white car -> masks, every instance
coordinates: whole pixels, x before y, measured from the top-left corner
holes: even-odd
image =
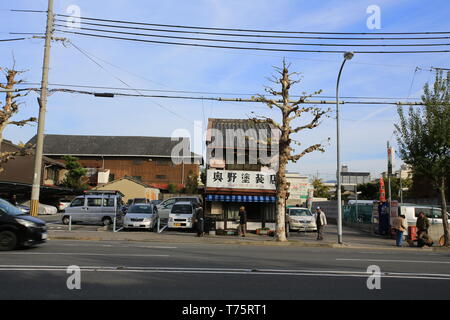
[[[51,215],[56,214],[58,213],[58,209],[56,207],[40,203],[39,202],[38,210],[38,214],[41,215]],[[20,205],[25,206],[31,208],[31,204],[29,203],[32,201],[27,201],[23,203]]]
[[[127,211],[126,215],[124,216],[123,225],[124,230],[129,229],[147,229],[155,232],[156,228],[158,219],[158,213],[155,206],[152,204],[135,204],[130,207]]]
[[[290,230],[294,230],[317,231],[317,227],[315,217],[308,208],[296,207],[287,208],[287,216]]]
[[[189,201],[183,201],[179,202],[176,202],[173,206],[171,210],[169,215],[168,228],[172,229],[173,228],[189,229],[193,228],[194,224],[193,218],[194,220],[195,210],[194,205]]]

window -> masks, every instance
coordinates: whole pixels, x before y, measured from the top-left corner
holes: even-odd
[[[103,201],[103,207],[114,207],[114,198],[104,198]]]
[[[156,175],[156,179],[167,179],[167,176],[165,175]]]
[[[75,198],[70,205],[70,207],[75,207],[84,206],[84,198]]]
[[[192,212],[192,206],[190,205],[182,205],[177,204],[175,205],[174,205],[171,211],[171,213],[178,214],[191,214]]]
[[[433,218],[432,212],[432,208],[427,208],[415,207],[415,217],[417,218],[420,212],[423,212],[427,218]]]
[[[128,213],[153,213],[152,206],[150,205],[140,204],[136,204],[138,205],[133,205],[128,211]]]
[[[132,176],[132,178],[138,181],[142,181],[142,177],[140,176]]]
[[[90,207],[101,207],[102,205],[102,200],[104,199],[100,198],[88,198],[87,205]]]
[[[161,204],[166,208],[171,208],[175,202],[175,199],[170,199],[165,201]]]

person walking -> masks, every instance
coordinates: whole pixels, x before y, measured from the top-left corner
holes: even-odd
[[[321,209],[322,208],[318,207],[316,209],[316,217],[317,235],[317,240],[323,240],[323,234],[324,226],[327,225],[326,215],[325,214]]]
[[[195,213],[195,218],[194,220],[197,233],[197,237],[203,237],[204,235],[204,211],[200,203],[199,202],[196,206]]]
[[[241,206],[238,213],[239,217],[239,223],[238,232],[240,236],[245,237],[246,229],[247,218],[247,214],[244,206]]]
[[[433,245],[433,241],[432,240],[428,234],[428,230],[430,226],[430,223],[428,218],[423,212],[419,212],[419,214],[416,222],[417,234],[417,243],[418,247],[422,247],[425,245],[431,246]]]
[[[396,246],[398,247],[402,247],[404,233],[407,232],[407,223],[404,215],[401,215],[393,219],[393,228],[396,232]]]

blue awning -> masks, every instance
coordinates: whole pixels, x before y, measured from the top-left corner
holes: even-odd
[[[206,197],[206,201],[223,202],[253,202],[268,203],[272,203],[276,202],[276,197],[274,196],[265,196],[243,195],[207,195]]]

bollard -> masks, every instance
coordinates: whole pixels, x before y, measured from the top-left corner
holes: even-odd
[[[116,217],[114,217],[113,220],[113,232],[116,232]]]
[[[158,217],[157,226],[157,233],[161,232],[160,231],[160,217]]]
[[[70,214],[69,219],[69,231],[73,230],[72,229],[72,217]]]

